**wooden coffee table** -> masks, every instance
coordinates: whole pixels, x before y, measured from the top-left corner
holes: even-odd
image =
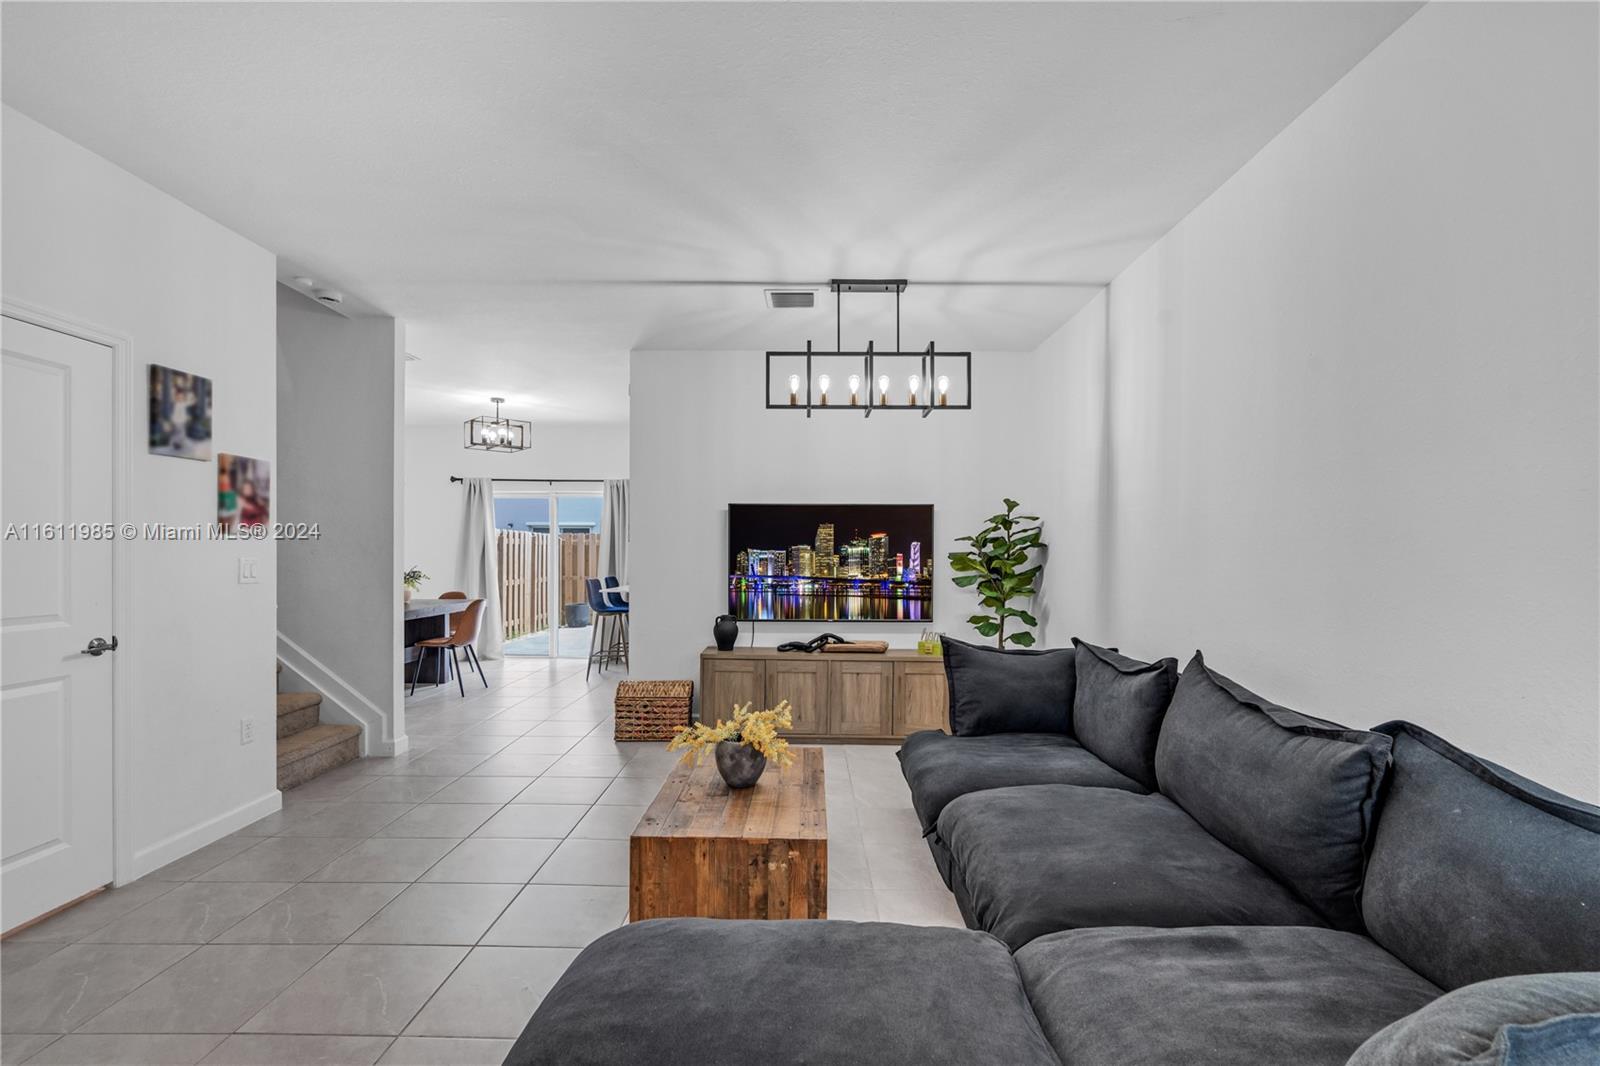
[[[795,747],[792,766],[769,766],[754,789],[728,790],[709,755],[698,766],[680,765],[672,773],[630,837],[630,921],[673,916],[768,919],[827,917],[827,846],[823,754],[819,747]]]

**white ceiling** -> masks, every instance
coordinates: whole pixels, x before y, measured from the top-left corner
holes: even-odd
[[[3,100],[278,253],[287,273],[304,272],[406,321],[409,422],[443,422],[479,412],[490,392],[512,397],[516,415],[548,420],[625,419],[628,351],[641,348],[786,348],[833,341],[833,312],[766,310],[760,287],[847,277],[906,277],[905,346],[1030,350],[1413,12],[1413,3],[1292,3],[874,4],[58,4],[3,5]],[[846,297],[846,347],[892,343],[892,303],[880,297]]]

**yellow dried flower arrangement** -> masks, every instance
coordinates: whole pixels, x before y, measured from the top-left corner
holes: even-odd
[[[713,727],[701,722],[680,728],[668,746],[669,750],[685,751],[684,761],[697,761],[706,752],[712,750],[722,741],[732,741],[751,747],[769,761],[780,766],[790,765],[794,758],[787,741],[778,736],[778,730],[792,728],[792,708],[785,699],[772,709],[752,711],[750,703],[733,707],[733,719],[725,722],[719,718]]]

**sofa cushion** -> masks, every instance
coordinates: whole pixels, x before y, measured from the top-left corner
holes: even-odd
[[[838,921],[755,922],[702,919],[659,919],[629,925],[597,939],[579,955],[543,1000],[505,1060],[507,1066],[613,1066],[620,1063],[649,1063],[653,1066],[700,1066],[705,1063],[870,1063],[874,1066],[919,1066],[931,1062],[1059,1066],[1034,1017],[1012,960],[998,940],[966,930]]]
[[[1360,892],[1377,799],[1390,759],[1390,739],[1382,734],[1349,729],[1275,705],[1208,669],[1198,651],[1183,674],[1165,718],[1157,750],[1156,770],[1162,793],[1170,797],[1219,840],[1272,873],[1295,890],[1329,925],[1346,930],[1361,929]]]
[[[1526,973],[1600,970],[1600,809],[1555,793],[1464,752],[1416,725],[1394,721],[1378,728],[1394,741],[1394,766],[1380,816],[1362,904],[1369,933],[1388,950],[1442,987],[1453,988],[1492,978]]]
[[[898,754],[903,773],[911,789],[913,805],[925,834],[932,831],[946,803],[960,795],[991,788],[1048,783],[1118,788],[1139,792],[1147,791],[1142,785],[1118,772],[1064,734],[1009,733],[957,738],[937,731],[923,731],[908,736]]]
[[[1154,663],[1145,663],[1074,638],[1076,679],[1072,721],[1073,735],[1089,752],[1150,790],[1156,790],[1155,753],[1162,720],[1173,695],[1179,675],[1177,659],[1167,658]]]
[[[1320,928],[1218,927],[1163,930],[1130,928],[1086,929],[1040,937],[1014,956],[1038,1018],[1064,1066],[1092,1066],[1134,1062],[1148,1066],[1339,1066],[1369,1035],[1436,998],[1441,991],[1361,935]]]
[[[1396,1021],[1364,1042],[1349,1060],[1349,1066],[1510,1066],[1514,1063],[1551,1063],[1555,1066],[1587,1066],[1600,1059],[1600,973],[1560,973],[1501,978],[1472,984],[1448,993],[1414,1013]],[[1569,1052],[1587,1052],[1568,1058],[1557,1057],[1556,1049],[1564,1047]],[[1545,1058],[1525,1053],[1537,1047]]]
[[[1075,679],[1073,649],[1000,651],[944,637],[942,643],[947,682],[951,731],[958,736],[970,736],[1008,732],[1069,734]]]
[[[1037,785],[969,793],[948,803],[936,826],[965,890],[967,916],[1015,949],[1046,933],[1075,928],[1129,925],[1172,927],[1212,925],[1323,925],[1316,913],[1264,871],[1213,838],[1171,801],[1160,795],[1139,795],[1125,790],[1058,785]]]

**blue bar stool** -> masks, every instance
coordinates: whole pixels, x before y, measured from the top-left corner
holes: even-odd
[[[626,664],[626,639],[623,633],[628,612],[627,604],[618,602],[606,594],[600,578],[585,578],[586,597],[594,619],[591,631],[591,647],[586,670],[586,681],[595,665],[599,665],[602,673],[608,663],[622,662]],[[617,579],[608,578],[614,588]],[[611,626],[611,635],[607,635],[607,626]]]
[[[629,602],[626,597],[625,593],[613,591],[621,587],[616,576],[607,576],[602,579],[602,594],[607,603],[621,608],[623,612],[618,629],[619,635],[615,636],[613,646],[620,654],[625,669],[628,665],[629,641]]]

